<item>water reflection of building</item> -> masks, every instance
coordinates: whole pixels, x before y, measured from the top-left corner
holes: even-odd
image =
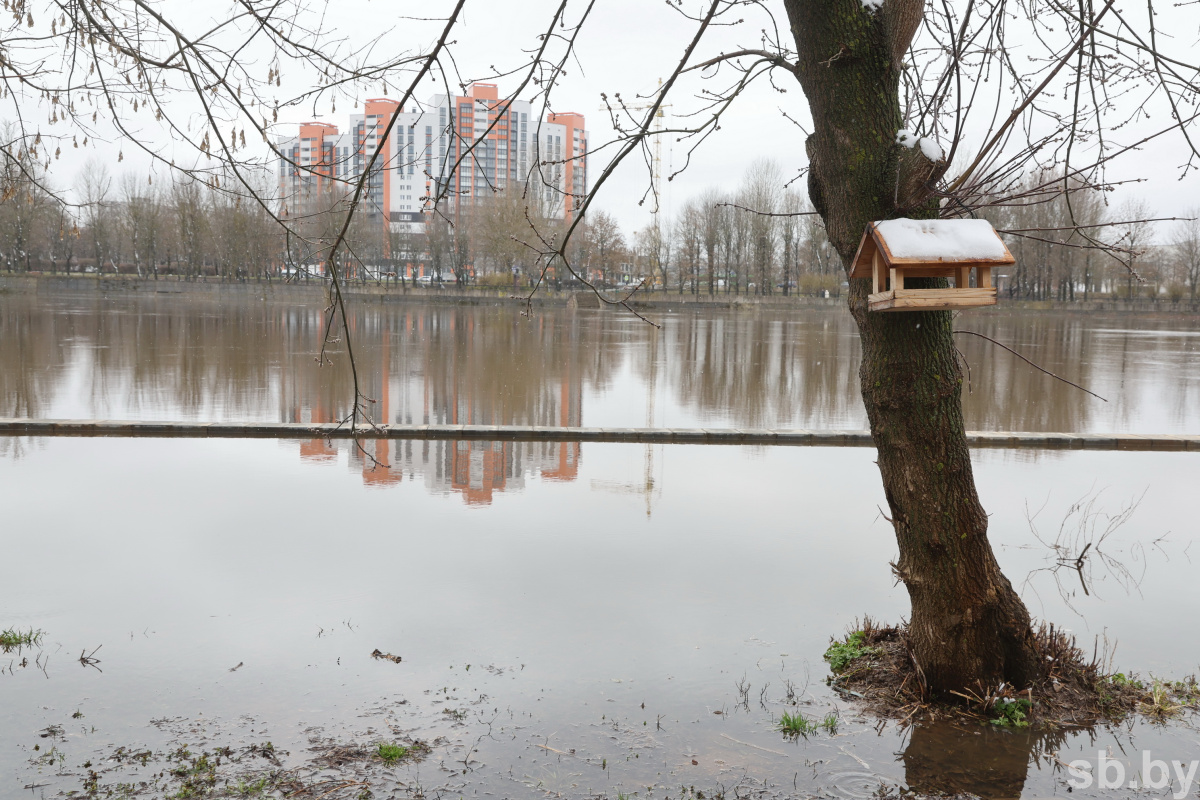
[[[392,326],[387,319],[372,317],[357,334],[379,342],[378,368],[360,362],[360,373],[376,420],[390,424],[579,426],[582,422],[582,373],[569,358],[559,358],[549,349],[536,370],[504,361],[514,353],[509,341],[480,342],[474,315],[404,314],[398,321],[403,342],[412,334],[422,341],[450,339],[427,351],[431,359],[409,347],[393,354]],[[301,458],[316,461],[335,459],[338,446],[348,448],[352,465],[360,470],[365,485],[383,487],[421,478],[430,492],[438,493],[458,492],[470,504],[490,504],[496,492],[519,491],[530,474],[552,481],[574,481],[578,475],[582,447],[576,442],[514,442],[371,439],[355,444],[317,439],[300,443]],[[314,422],[335,422],[336,414],[315,401],[308,416],[296,408],[291,415],[298,420],[306,416]]]
[[[581,451],[579,443],[507,442],[455,440],[376,440],[363,442],[365,452],[374,455],[375,461],[356,449],[352,457],[361,467],[364,483],[373,486],[386,486],[421,479],[430,493],[459,493],[468,504],[490,504],[497,492],[523,490],[527,475],[537,475],[543,479],[570,481],[577,477]]]
[[[300,452],[301,460],[311,462],[321,462],[335,460],[337,451],[331,440],[323,439],[313,439],[300,442]]]

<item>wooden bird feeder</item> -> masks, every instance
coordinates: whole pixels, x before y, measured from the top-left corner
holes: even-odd
[[[936,220],[893,219],[869,224],[861,242],[850,273],[850,278],[869,278],[872,282],[868,303],[869,311],[902,311],[965,308],[995,305],[998,297],[991,273],[995,267],[1013,265],[1015,259],[987,220],[968,219]],[[906,288],[906,278],[949,278],[954,284],[952,288],[932,289]],[[970,285],[972,269],[975,273],[975,286]]]

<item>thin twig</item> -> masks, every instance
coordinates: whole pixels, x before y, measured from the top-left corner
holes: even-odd
[[[730,207],[739,209],[756,215],[768,217],[786,217],[809,216],[819,215],[819,212],[815,211],[787,212],[764,212],[753,209],[731,202],[722,202],[715,204],[715,207]]]
[[[1047,370],[1011,348],[983,334],[971,331],[955,329],[952,333],[973,335],[986,340],[996,345],[1009,352],[1036,369],[1058,380],[1082,391],[1107,403],[1107,399],[1089,390],[1055,374]]]

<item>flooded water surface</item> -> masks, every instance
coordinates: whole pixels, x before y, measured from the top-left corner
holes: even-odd
[[[513,424],[662,427],[866,428],[858,386],[859,342],[846,309],[799,307],[795,310],[667,312],[651,314],[660,331],[624,313],[546,308],[524,318],[516,306],[470,307],[386,304],[357,307],[351,326],[366,393],[377,402],[376,418],[391,423]],[[14,417],[228,421],[332,421],[348,410],[348,362],[337,343],[331,347],[332,367],[315,364],[325,330],[320,306],[303,308],[249,299],[227,303],[166,297],[64,299],[0,294],[0,415]],[[1193,433],[1200,430],[1200,321],[1193,317],[1007,313],[959,315],[955,327],[983,334],[1018,351],[1047,370],[1103,396],[1104,402],[1043,374],[987,340],[963,334],[958,344],[971,370],[965,405],[968,428],[976,430],[1150,433]]]
[[[0,627],[45,630],[40,645],[0,655],[0,797],[60,797],[124,780],[134,782],[163,767],[117,764],[113,752],[272,744],[286,767],[318,743],[422,739],[433,747],[423,762],[398,766],[374,797],[872,797],[882,785],[1010,798],[1130,796],[1128,790],[1074,789],[1064,764],[1105,754],[1135,775],[1145,750],[1163,761],[1200,759],[1195,717],[1169,723],[1031,733],[987,726],[899,725],[866,717],[826,685],[825,647],[864,616],[899,622],[909,606],[888,565],[897,556],[871,449],[416,442],[390,441],[378,467],[351,446],[315,441],[12,439],[2,441]],[[865,425],[856,392],[857,340],[844,312],[668,314],[659,333],[612,314],[550,310],[527,320],[509,309],[387,306],[362,311],[355,321],[370,393],[390,422],[858,428]],[[1035,615],[1071,629],[1083,644],[1115,645],[1115,668],[1179,678],[1200,668],[1193,621],[1200,616],[1194,500],[1200,453],[982,450],[974,460],[997,557]],[[49,301],[0,296],[3,415],[78,418],[332,420],[347,407],[341,364],[318,369],[319,312],[248,303],[228,308],[170,302]],[[972,369],[969,428],[1200,433],[1195,320],[1017,316],[960,319],[1110,399],[1094,402],[971,340],[961,344]],[[1095,526],[1136,505],[1083,577],[1057,568],[1052,543],[1080,525],[1082,499]],[[775,728],[782,713],[795,711],[838,723],[805,739],[787,739]],[[329,784],[330,797],[359,797],[360,788]]]

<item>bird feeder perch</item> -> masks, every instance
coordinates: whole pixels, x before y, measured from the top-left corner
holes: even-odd
[[[872,281],[868,304],[869,311],[902,311],[965,308],[995,305],[998,297],[991,273],[995,267],[1013,265],[1015,259],[988,221],[975,219],[927,220],[893,219],[869,224],[861,242],[849,278],[868,278]],[[906,288],[906,280],[913,278],[949,278],[953,283],[952,288]],[[975,274],[974,287],[971,280],[972,269]]]

